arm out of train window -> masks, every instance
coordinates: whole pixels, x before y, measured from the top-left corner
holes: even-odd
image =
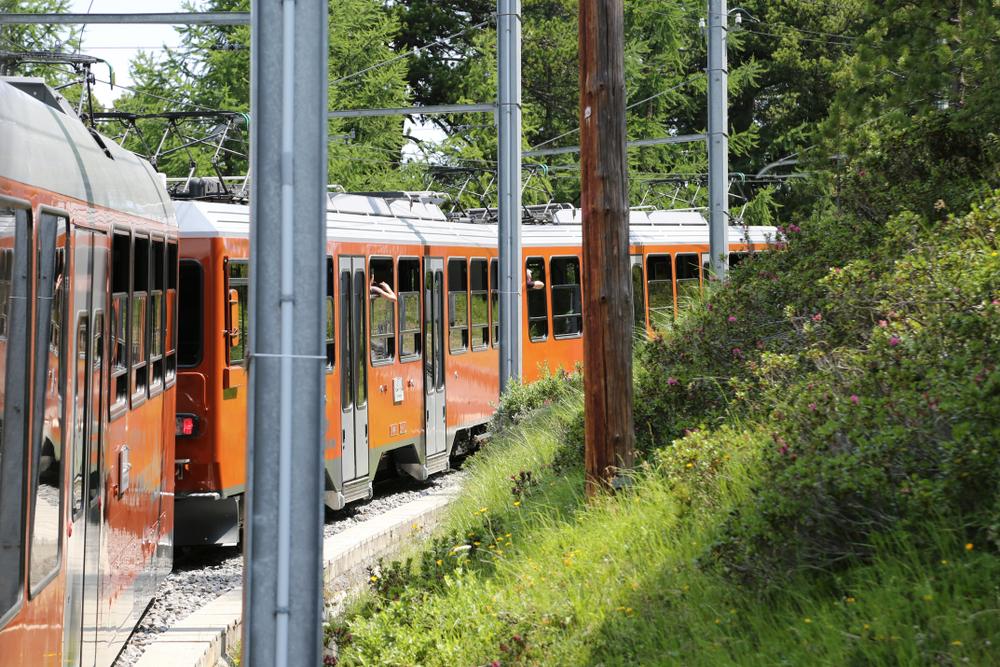
[[[529,338],[532,342],[545,341],[548,337],[548,307],[545,289],[526,289]],[[531,275],[532,280],[544,283],[546,278],[544,258],[539,257],[529,257],[525,263],[527,274]]]
[[[582,316],[580,262],[578,257],[555,257],[550,262],[550,275],[551,289],[553,334],[555,338],[565,338],[582,336]]]

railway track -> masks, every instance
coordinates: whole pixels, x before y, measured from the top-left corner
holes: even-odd
[[[173,571],[158,588],[152,602],[115,663],[115,667],[130,667],[138,662],[146,647],[172,626],[223,594],[241,586],[243,573],[242,549],[238,547],[200,547],[179,549],[175,554]],[[373,518],[388,510],[433,492],[458,485],[466,475],[458,468],[436,476],[427,482],[418,482],[405,476],[389,476],[375,479],[373,500],[362,503],[356,503],[328,517],[324,527],[324,538],[334,535],[359,523]]]

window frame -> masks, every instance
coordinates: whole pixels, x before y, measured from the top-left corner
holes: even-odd
[[[109,423],[118,419],[129,410],[131,393],[131,297],[133,248],[131,227],[117,226],[111,232],[110,274],[109,281],[111,289],[111,297],[108,310],[110,314],[109,323],[111,335],[109,341],[110,351],[107,369],[109,380],[108,411]],[[126,275],[125,282],[127,287],[125,291],[115,291],[115,281],[118,276],[115,270],[115,240],[119,237],[127,240],[128,256],[125,260],[123,270]],[[120,320],[115,315],[115,302],[117,297],[122,297],[122,307],[124,311],[122,345],[123,369],[117,370],[115,356],[118,344],[117,329]],[[124,391],[120,399],[117,386],[121,376],[125,376]]]
[[[205,270],[200,260],[190,258],[180,258],[178,265],[178,282],[177,293],[178,297],[175,301],[175,309],[178,314],[175,318],[177,331],[174,351],[177,361],[177,369],[186,369],[195,368],[201,364],[204,358],[205,338],[204,334],[205,330],[204,324],[205,296],[204,290],[205,284]],[[197,352],[194,362],[190,364],[180,364],[179,343],[179,336],[180,332],[179,321],[180,274],[180,265],[196,266],[199,298],[197,313],[197,327],[198,341]]]
[[[227,368],[244,368],[247,358],[249,326],[239,328],[240,341],[243,354],[239,359],[233,360],[232,351],[234,347],[230,342],[234,324],[231,320],[231,309],[229,305],[229,294],[230,290],[246,286],[247,299],[240,300],[240,311],[246,321],[250,318],[247,313],[249,305],[248,301],[250,276],[249,271],[249,259],[225,257],[223,261],[224,287],[223,291],[224,307],[224,320],[226,325],[225,342],[225,359]],[[247,278],[240,277],[232,278],[231,273],[232,265],[245,265],[247,269]],[[241,326],[238,321],[235,326]]]
[[[418,278],[417,290],[413,292],[407,292],[397,291],[397,350],[400,363],[408,363],[418,361],[423,358],[423,332],[422,328],[423,322],[423,284],[424,274],[423,265],[419,256],[402,255],[397,258],[395,275],[398,287],[402,273],[399,266],[403,261],[416,263]],[[417,300],[417,329],[404,329],[405,323],[404,295],[416,294]],[[412,354],[404,355],[404,348],[403,344],[404,336],[416,334],[416,351]]]
[[[152,398],[162,393],[165,387],[165,372],[166,342],[165,338],[166,320],[166,308],[165,304],[167,276],[165,272],[167,250],[165,237],[161,234],[151,234],[150,239],[149,284],[148,297],[149,307],[147,311],[148,315],[147,335],[149,372],[147,377],[148,397]],[[153,306],[157,295],[159,299],[159,332],[154,329],[155,317]],[[154,336],[158,333],[160,340],[160,355],[154,355],[153,344]],[[156,284],[157,272],[157,262],[159,267],[161,282],[158,289]],[[157,260],[157,247],[161,248],[162,256]],[[156,380],[156,372],[157,364],[159,364],[159,376]]]
[[[499,260],[495,257],[490,257],[488,265],[488,282],[490,299],[489,304],[489,317],[490,327],[491,347],[495,349],[499,347],[499,343],[500,335],[499,331],[500,325],[499,312],[500,308],[499,289]]]
[[[446,301],[448,308],[447,318],[448,342],[448,351],[452,357],[470,352],[470,344],[469,321],[470,317],[469,308],[469,275],[468,256],[449,256],[445,264],[445,285]],[[454,326],[454,310],[451,297],[452,293],[458,294],[460,290],[452,290],[450,286],[451,282],[451,268],[453,264],[464,267],[464,290],[460,291],[465,294],[465,325]],[[452,331],[464,331],[463,347],[452,347]]]
[[[179,277],[179,250],[178,239],[167,236],[166,239],[165,264],[164,327],[164,387],[169,388],[175,384],[178,370],[177,358]]]
[[[373,368],[391,365],[395,363],[399,352],[396,348],[397,328],[397,313],[399,297],[397,290],[397,284],[396,265],[391,255],[372,255],[367,258],[366,267],[366,282],[365,287],[367,291],[368,329],[366,340],[368,348],[368,362]],[[375,297],[371,294],[369,286],[375,274],[372,262],[388,262],[389,267],[393,274],[390,287],[397,298],[395,305],[390,307],[391,321],[391,332],[376,334],[374,318],[375,311],[374,306],[376,299],[385,297]],[[386,357],[374,358],[376,346],[372,343],[376,339],[387,339],[391,343],[390,354]]]
[[[150,233],[137,233],[133,230],[131,242],[129,303],[130,303],[128,327],[130,331],[129,369],[130,409],[135,410],[147,400],[149,390],[150,372],[150,354],[149,333],[150,319],[149,315],[150,293],[149,287],[152,243]],[[142,320],[140,328],[144,337],[142,354],[140,360],[133,359],[131,346],[135,344],[131,334],[136,329],[131,318],[135,316],[135,304],[138,296],[144,297]],[[136,247],[139,240],[147,243],[145,272],[146,276],[145,290],[136,290]],[[140,375],[144,376],[144,383],[141,389],[137,386]]]
[[[468,340],[471,351],[476,352],[490,349],[491,334],[490,330],[491,326],[489,313],[490,305],[489,274],[489,263],[488,258],[481,256],[469,257],[469,264],[467,272],[467,278],[469,298],[468,303],[469,308],[468,315]],[[473,296],[484,296],[486,308],[485,320],[477,323],[473,317]],[[474,291],[472,290],[473,265],[473,264],[480,261],[483,265],[483,289]],[[485,330],[486,335],[484,341],[481,333],[477,336],[473,337],[473,330],[481,331]],[[479,345],[475,343],[476,339],[480,340]]]
[[[670,322],[676,318],[677,301],[675,287],[675,275],[673,254],[669,252],[653,252],[645,255],[644,259],[646,299],[646,316],[651,329],[656,330],[658,324],[654,316],[653,297],[653,290],[650,285],[654,282],[658,284],[669,283],[670,305],[669,304]],[[653,273],[650,268],[650,264],[654,259],[659,260],[665,258],[670,274],[668,279],[659,278],[655,279],[651,277]],[[658,313],[667,307],[659,307],[655,309]]]
[[[535,291],[525,285],[525,315],[527,319],[527,332],[530,343],[540,343],[549,340],[551,333],[551,326],[549,320],[550,312],[548,282],[548,266],[543,255],[526,257],[522,264],[523,276],[527,275],[529,263],[536,261],[540,264],[544,273],[540,280],[546,285],[542,290]],[[532,293],[540,294],[545,304],[545,316],[532,316],[530,307]],[[545,332],[543,336],[536,337],[531,334],[531,323],[538,321],[545,321]]]
[[[565,255],[553,255],[549,257],[548,269],[549,273],[548,277],[549,281],[548,287],[552,325],[551,332],[553,340],[562,340],[582,338],[583,332],[583,308],[582,271],[582,260],[580,256],[569,254]],[[557,315],[554,309],[555,303],[555,290],[575,286],[579,297],[580,310],[579,314],[570,313]],[[576,260],[577,271],[579,282],[575,284],[568,283],[555,284],[553,276],[555,275],[552,265],[556,260]],[[560,319],[579,318],[579,332],[570,334],[555,334],[555,323],[557,317]]]
[[[693,282],[696,279],[692,277],[686,278],[679,278],[680,257],[691,258],[689,265],[697,268],[697,293],[700,297],[703,293],[702,267],[700,259],[700,253],[694,250],[671,253],[673,254],[673,273],[672,275],[674,283],[674,315],[675,319],[679,316],[681,305],[682,289],[686,291],[687,287],[682,287],[682,283],[686,285]]]
[[[329,374],[334,372],[336,367],[336,344],[337,332],[335,286],[335,272],[334,259],[332,255],[326,255],[326,289],[324,301],[326,310],[324,314],[325,344],[325,353],[326,357],[325,372]],[[332,324],[332,337],[328,336],[331,332]]]

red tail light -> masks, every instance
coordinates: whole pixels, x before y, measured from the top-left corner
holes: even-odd
[[[197,424],[197,418],[193,415],[176,415],[176,423],[175,436],[186,437],[195,435]]]

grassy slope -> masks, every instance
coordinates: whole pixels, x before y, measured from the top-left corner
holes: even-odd
[[[470,464],[474,471],[444,534],[412,563],[384,567],[342,626],[330,630],[341,639],[340,664],[394,665],[875,664],[1000,664],[1000,559],[996,505],[997,401],[1000,385],[996,364],[1000,262],[995,235],[1000,199],[972,217],[927,233],[904,219],[886,233],[882,249],[836,248],[821,226],[783,256],[758,262],[765,282],[734,281],[734,288],[713,298],[726,312],[699,316],[646,352],[639,392],[650,428],[649,455],[630,493],[588,505],[581,499],[582,475],[574,460],[580,405],[578,388],[538,392],[562,397],[502,434]],[[822,253],[849,253],[843,269],[793,273],[774,270]],[[758,335],[767,349],[732,364],[730,379],[720,378],[720,354],[736,344],[749,353]],[[840,534],[844,514],[875,506],[883,520]],[[774,311],[748,322],[762,308],[745,300],[753,294],[778,311],[792,303],[788,326],[776,325]],[[695,432],[659,443],[655,436],[684,422]],[[694,350],[693,359],[665,368],[678,349]],[[746,583],[719,563],[740,565],[755,578]],[[859,556],[833,564],[822,561],[823,551]],[[677,383],[648,383],[657,372],[681,378]],[[864,548],[829,542],[843,536]],[[655,413],[671,423],[659,429]]]

